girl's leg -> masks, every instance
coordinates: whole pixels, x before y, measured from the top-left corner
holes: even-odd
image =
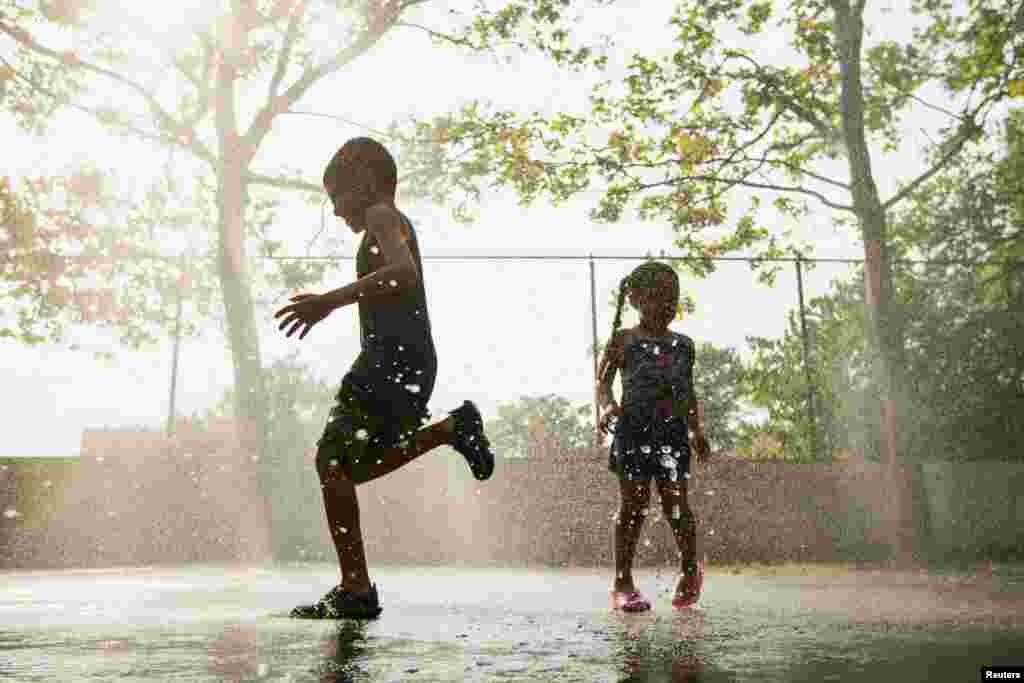
[[[657,482],[663,513],[673,532],[680,555],[680,574],[683,575],[687,570],[692,571],[696,562],[696,519],[688,504],[686,482],[659,480]],[[677,582],[676,590],[679,591],[681,583]]]
[[[630,592],[636,590],[632,575],[632,567],[637,542],[650,499],[650,480],[635,481],[622,478],[620,482],[620,507],[614,530],[616,574],[612,589],[617,592]]]

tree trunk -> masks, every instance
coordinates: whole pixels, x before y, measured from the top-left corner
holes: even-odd
[[[891,267],[887,250],[887,220],[873,177],[864,127],[863,82],[861,76],[861,52],[864,27],[861,12],[852,10],[846,0],[836,0],[833,5],[836,13],[836,32],[841,68],[840,116],[852,184],[853,204],[861,229],[865,252],[865,282],[866,339],[871,361],[873,383],[879,406],[879,445],[882,462],[887,466],[891,491],[888,521],[892,548],[897,562],[908,560],[912,551],[912,522],[905,474],[898,468],[895,433],[896,399],[900,394],[898,384],[898,327],[893,324],[891,305],[893,295]]]
[[[218,137],[220,166],[216,169],[218,182],[218,269],[226,316],[226,330],[233,362],[234,396],[234,421],[239,444],[247,458],[242,470],[256,477],[256,489],[263,502],[262,508],[242,526],[249,536],[250,557],[266,556],[272,518],[269,474],[272,469],[267,445],[268,405],[245,251],[245,229],[244,220],[247,198],[244,178],[251,156],[238,133],[235,106],[235,85],[237,73],[228,56],[222,56],[217,72],[217,99],[216,124]]]

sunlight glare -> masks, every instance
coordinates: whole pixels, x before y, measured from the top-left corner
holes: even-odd
[[[160,30],[167,36],[169,42],[180,46],[182,37],[189,32],[204,29],[213,29],[217,19],[224,11],[221,3],[198,0],[176,0],[160,3],[141,3],[130,0],[108,0],[97,7],[101,14],[109,16],[112,21],[122,22],[127,18],[130,23],[139,22]]]

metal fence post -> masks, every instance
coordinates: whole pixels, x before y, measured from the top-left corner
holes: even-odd
[[[593,383],[594,427],[594,443],[596,449],[601,446],[599,432],[597,428],[600,420],[600,408],[598,398],[598,372],[599,366],[596,315],[596,289],[595,262],[591,253],[589,260],[590,289],[591,307],[592,339]]]
[[[179,285],[177,288],[176,311],[172,357],[172,365],[170,381],[169,404],[166,428],[166,433],[169,438],[173,434],[176,409],[176,393],[179,361],[181,338],[181,333],[184,275],[184,271],[186,263],[186,258],[183,252],[180,261]]]
[[[801,327],[802,347],[802,352],[807,395],[807,408],[809,423],[809,439],[811,456],[812,460],[816,460],[818,455],[815,402],[814,397],[814,390],[810,365],[810,347],[806,321],[806,317],[803,288],[802,265],[802,255],[797,254],[795,262],[798,290],[799,314]]]

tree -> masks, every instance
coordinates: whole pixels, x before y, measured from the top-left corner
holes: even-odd
[[[255,318],[251,260],[252,242],[261,238],[250,217],[251,204],[262,192],[288,190],[322,195],[321,185],[288,168],[261,168],[259,153],[280,116],[291,113],[316,85],[357,61],[396,28],[423,31],[476,51],[507,43],[534,47],[559,60],[574,60],[576,52],[568,47],[568,32],[557,35],[543,29],[560,21],[565,2],[553,0],[510,0],[494,11],[479,4],[470,20],[461,22],[454,11],[443,14],[452,32],[445,34],[410,15],[429,0],[231,0],[224,9],[186,18],[176,27],[158,26],[113,4],[3,0],[0,5],[0,42],[7,54],[0,63],[0,104],[14,113],[25,130],[43,131],[47,116],[64,105],[86,113],[112,129],[160,148],[180,150],[197,164],[213,205],[212,241],[234,372],[234,412],[240,440],[266,462],[268,402]],[[324,263],[282,263],[278,276],[292,288],[308,284],[324,273]],[[258,247],[271,254],[279,246],[262,239]],[[265,493],[274,484],[264,478]],[[247,125],[239,120],[251,112]]]
[[[592,442],[593,424],[585,419],[591,415],[592,405],[586,404],[574,407],[568,399],[552,394],[534,397],[522,396],[517,403],[502,403],[497,406],[498,417],[487,424],[486,429],[495,452],[500,456],[510,458],[532,457],[538,447],[553,448],[560,451],[566,451],[583,447]]]
[[[596,176],[606,183],[592,219],[615,222],[634,201],[641,219],[666,219],[676,231],[676,246],[699,256],[758,246],[762,255],[778,255],[777,237],[756,222],[763,197],[774,197],[773,206],[783,215],[798,218],[809,213],[809,200],[834,211],[842,223],[855,222],[865,249],[865,325],[885,463],[896,466],[896,413],[905,389],[898,362],[900,342],[891,312],[892,286],[888,220],[893,209],[982,135],[987,117],[1000,102],[1024,92],[1024,2],[1009,10],[1001,0],[976,0],[962,16],[948,3],[914,0],[909,9],[927,23],[908,43],[884,39],[867,48],[866,0],[793,0],[783,9],[773,0],[680,0],[669,23],[677,30],[677,49],[668,56],[633,55],[619,95],[610,81],[601,82],[592,94],[590,112],[522,115],[507,111],[488,111],[476,102],[451,115],[415,124],[409,140],[432,134],[445,151],[421,150],[422,167],[435,173],[420,191],[435,196],[451,187],[472,194],[485,178],[515,189],[525,203],[545,193],[557,203],[582,192]],[[942,130],[941,154],[928,168],[885,199],[878,190],[872,147],[890,153],[900,148],[899,116],[914,102],[946,112],[953,123]],[[782,66],[760,61],[753,48],[735,48],[736,44],[756,45],[773,18],[806,65]],[[740,211],[730,231],[727,199],[737,187],[754,191],[749,206]],[[928,85],[937,85],[959,101],[956,114],[923,99]],[[706,273],[713,264],[697,262],[691,269]],[[896,551],[904,557],[905,524]],[[829,162],[845,160],[845,175]]]
[[[741,437],[742,451],[756,450],[755,440],[764,435],[778,435],[781,439],[779,458],[796,462],[829,461],[845,452],[855,451],[878,457],[877,418],[865,410],[869,407],[870,364],[866,353],[863,330],[862,278],[849,282],[834,282],[831,293],[808,302],[806,313],[811,348],[809,373],[815,398],[815,414],[813,424],[807,408],[807,376],[805,372],[800,322],[797,312],[790,312],[782,339],[747,337],[754,356],[745,370],[746,390],[753,405],[769,411],[764,423],[746,426]],[[817,443],[817,451],[812,451],[812,437]]]
[[[737,351],[732,348],[720,348],[708,342],[699,343],[696,352],[695,375],[694,379],[695,391],[700,401],[702,416],[702,427],[713,448],[724,450],[733,449],[737,439],[739,423],[738,418],[743,402],[745,369]]]
[[[913,417],[929,419],[919,431],[925,439],[925,451],[948,452],[951,459],[1018,459],[1024,437],[1018,416],[1024,407],[1024,309],[1024,190],[1021,171],[1024,160],[1024,112],[1011,109],[996,140],[1004,144],[974,151],[921,188],[894,222],[893,239],[899,252],[922,254],[938,261],[933,265],[900,268],[896,279],[902,292],[900,311],[909,388],[915,400]]]
[[[1018,416],[1024,408],[1024,355],[1019,340],[1024,338],[1022,261],[1024,214],[1021,210],[1021,114],[1014,111],[1005,120],[1005,148],[973,151],[922,186],[892,222],[892,248],[896,257],[926,256],[934,262],[901,265],[894,271],[894,310],[902,341],[900,364],[907,370],[906,409],[902,417],[898,445],[907,460],[1018,460],[1024,436]],[[811,375],[816,393],[821,399],[815,425],[826,455],[852,449],[877,459],[879,451],[874,429],[877,418],[867,411],[870,373],[863,336],[864,305],[857,292],[862,287],[863,273],[850,282],[834,282],[831,293],[810,302],[807,313],[813,346]],[[810,428],[803,391],[799,327],[794,313],[782,340],[750,338],[756,356],[747,371],[753,402],[769,411],[767,421],[745,436],[745,448],[756,433],[770,432],[785,435],[786,458],[805,459]]]
[[[69,327],[91,327],[118,333],[121,343],[136,349],[165,337],[173,320],[172,310],[175,293],[187,288],[193,311],[199,318],[210,314],[216,291],[208,270],[195,263],[203,254],[182,252],[180,257],[160,252],[154,245],[188,228],[197,212],[172,205],[181,193],[165,176],[149,187],[140,202],[118,195],[119,174],[84,165],[55,177],[23,178],[19,185],[0,177],[0,248],[7,318],[0,335],[27,344],[64,341]],[[194,316],[185,321],[187,335],[196,332]]]

